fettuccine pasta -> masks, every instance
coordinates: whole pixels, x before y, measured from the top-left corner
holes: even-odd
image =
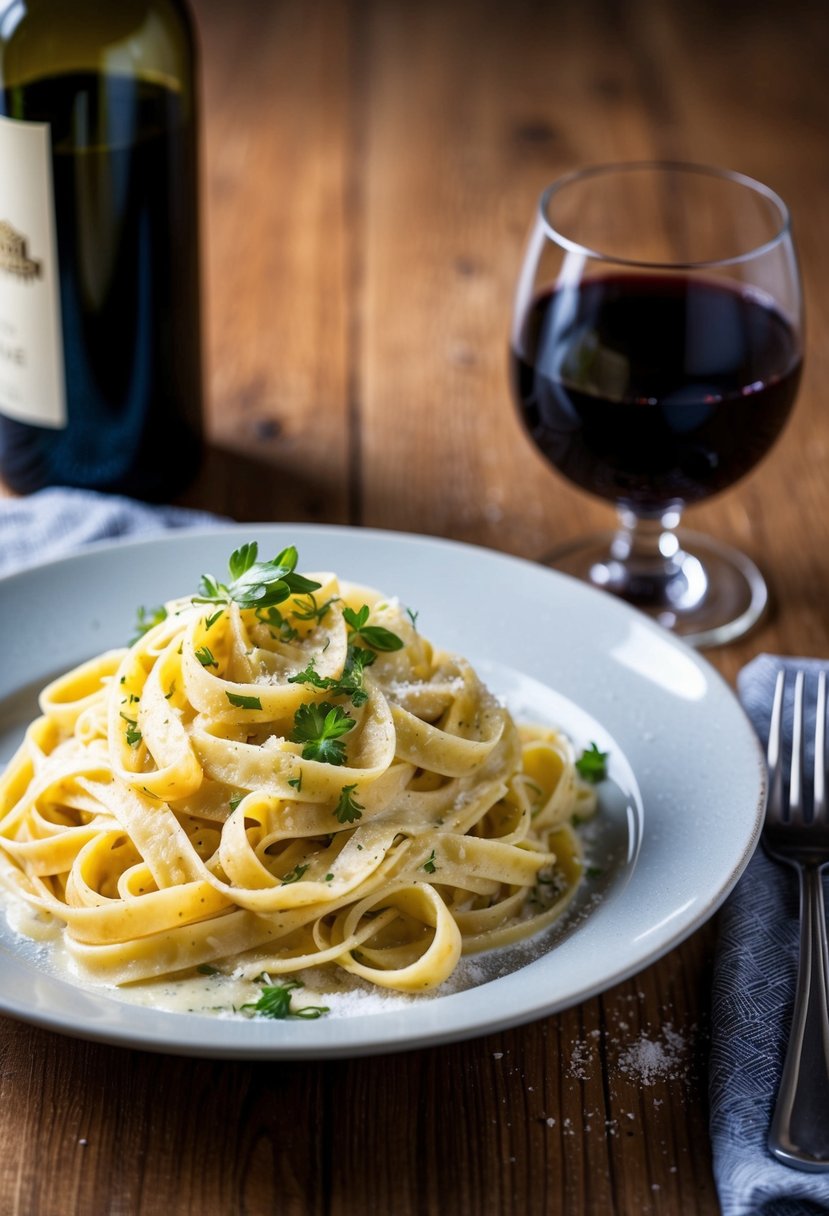
[[[342,970],[381,987],[412,994],[432,991],[451,975],[462,955],[508,944],[536,932],[560,916],[579,884],[583,862],[573,820],[593,813],[596,791],[578,776],[571,742],[554,728],[518,726],[463,659],[434,649],[399,602],[331,575],[297,576],[295,549],[261,563],[252,544],[233,554],[229,585],[205,576],[199,595],[172,602],[130,647],[106,652],[54,681],[40,695],[40,712],[0,782],[0,880],[14,895],[60,926],[65,947],[81,975],[117,986],[182,974],[207,965],[242,978],[287,976],[313,968]]]

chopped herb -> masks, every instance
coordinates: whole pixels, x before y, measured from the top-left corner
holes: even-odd
[[[259,697],[242,695],[226,692],[227,699],[232,706],[240,708],[261,710],[263,708]]]
[[[202,575],[197,596],[193,597],[194,603],[236,604],[243,608],[263,608],[278,604],[295,594],[308,594],[319,588],[320,584],[294,572],[299,557],[294,546],[287,547],[271,561],[257,562],[258,546],[256,542],[249,542],[233,552],[229,560],[229,570],[232,580],[229,584],[221,583],[209,574]]]
[[[230,797],[229,804],[231,811],[235,811],[245,796],[245,793],[236,793]]]
[[[283,642],[289,642],[297,638],[298,632],[274,605],[266,608],[257,608],[255,614],[259,621],[272,629],[278,629]]]
[[[165,695],[165,699],[170,700],[174,694],[176,689],[176,682],[174,679],[171,683],[168,691]]]
[[[218,668],[218,663],[209,648],[205,645],[195,650],[195,655],[202,666],[207,667],[212,666]]]
[[[129,717],[122,712],[120,716],[124,719],[127,724],[126,737],[126,741],[129,746],[134,747],[138,745],[142,739],[142,733],[138,727],[136,720]]]
[[[316,620],[320,625],[327,614],[332,604],[338,601],[340,597],[336,596],[331,597],[323,604],[318,606],[314,594],[308,595],[308,604],[305,608],[295,607],[292,614],[295,619],[302,621],[307,621]]]
[[[324,881],[329,882],[333,880],[334,878],[334,874],[330,872],[329,873],[325,875],[325,877]]]
[[[224,611],[224,608],[219,608],[216,612],[206,617],[204,621],[205,631],[209,631],[216,622],[222,615]]]
[[[302,878],[304,874],[309,868],[308,864],[301,865],[297,864],[291,872],[282,876],[282,884],[287,885],[298,881]]]
[[[349,696],[356,708],[362,705],[367,701],[369,694],[363,686],[363,675],[364,669],[374,663],[377,656],[375,652],[349,644],[346,663],[340,677],[320,677],[315,669],[315,660],[312,658],[304,670],[288,678],[288,682],[294,683],[311,684],[316,688],[330,691],[335,696]]]
[[[576,762],[576,768],[581,777],[585,780],[592,783],[599,783],[607,777],[607,759],[608,753],[600,751],[595,742],[592,742],[589,749],[585,749],[582,754]]]
[[[349,645],[346,662],[341,678],[333,685],[331,692],[336,696],[350,696],[355,707],[359,707],[367,701],[369,695],[363,684],[364,670],[376,661],[376,653],[372,650],[367,650],[355,645]]]
[[[597,878],[605,874],[604,868],[592,865],[588,867],[585,872],[588,878]]]
[[[207,963],[198,965],[196,969],[198,973],[208,976],[214,976],[220,974],[219,969]]]
[[[315,660],[313,657],[303,671],[299,672],[292,676],[288,677],[287,682],[291,683],[310,684],[319,689],[327,689],[331,687],[334,682],[331,677],[322,677],[315,671]]]
[[[287,980],[280,984],[264,986],[261,994],[255,1003],[248,1003],[241,1006],[241,1010],[251,1010],[255,1013],[271,1019],[284,1019],[290,1017],[297,1017],[307,1019],[316,1019],[329,1011],[327,1007],[317,1006],[307,1006],[296,1008],[291,1007],[291,993],[302,986],[302,982],[295,980]]]
[[[300,772],[299,776],[289,779],[287,783],[295,789],[298,793],[301,792],[302,784],[302,772]]]
[[[353,798],[353,792],[356,788],[356,783],[342,787],[337,806],[334,811],[335,816],[340,823],[351,823],[362,817],[362,812],[365,808]]]
[[[410,619],[413,628],[417,631],[417,619],[419,615],[419,611],[413,611],[411,608],[407,607],[406,612]]]
[[[129,644],[133,645],[151,629],[166,619],[168,614],[166,609],[163,605],[152,608],[139,607],[137,611],[137,617],[134,629],[134,634]]]
[[[294,729],[290,737],[291,741],[303,744],[302,758],[337,765],[345,764],[346,749],[341,737],[354,727],[355,722],[343,709],[328,702],[303,705],[295,712]]]
[[[395,651],[403,648],[404,643],[399,636],[381,626],[368,626],[370,611],[368,605],[363,604],[358,613],[347,607],[342,610],[347,625],[351,628],[353,636],[358,637],[375,651]]]
[[[422,867],[427,873],[434,874],[437,868],[435,862],[435,849],[433,849],[429,857],[423,865]]]

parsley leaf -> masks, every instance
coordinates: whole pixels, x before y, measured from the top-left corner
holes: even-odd
[[[367,701],[369,695],[363,684],[363,674],[366,667],[370,666],[376,661],[377,655],[373,650],[367,650],[357,646],[349,645],[347,653],[347,658],[343,673],[339,680],[332,685],[332,693],[337,696],[349,695],[356,708],[362,705]]]
[[[212,666],[218,668],[218,663],[209,648],[205,645],[195,650],[195,655],[202,666],[207,667]]]
[[[332,604],[338,601],[340,597],[336,596],[331,597],[324,603],[318,607],[315,596],[311,593],[308,597],[308,606],[303,608],[295,607],[292,614],[296,620],[307,621],[316,620],[320,625],[327,614]]]
[[[136,622],[134,626],[134,634],[129,644],[133,645],[151,629],[166,619],[168,615],[166,607],[162,606],[146,609],[143,605],[138,608]]]
[[[342,787],[337,805],[334,811],[335,816],[341,824],[351,823],[362,817],[362,812],[365,808],[354,799],[352,793],[357,788],[356,783]]]
[[[331,677],[322,677],[315,671],[315,660],[313,657],[309,662],[304,670],[293,675],[287,678],[287,682],[291,683],[310,684],[319,689],[327,689],[331,687],[334,682]]]
[[[299,980],[287,980],[280,984],[272,985],[264,985],[261,994],[255,1003],[248,1003],[241,1006],[241,1010],[251,1010],[255,1013],[271,1019],[284,1019],[290,1017],[298,1017],[308,1019],[316,1019],[329,1011],[327,1007],[317,1006],[291,1007],[291,993],[304,985]]]
[[[290,642],[298,636],[298,632],[283,616],[277,607],[272,605],[266,608],[257,608],[255,614],[258,620],[272,629],[278,629],[282,642]]]
[[[131,747],[136,747],[141,741],[143,736],[141,731],[137,726],[137,721],[122,712],[120,715],[127,724],[126,737],[127,744]]]
[[[428,859],[423,864],[422,868],[430,874],[435,874],[437,867],[435,863],[435,855],[436,857],[435,849],[433,849]]]
[[[245,796],[245,793],[238,792],[230,797],[229,804],[231,811],[235,811]]]
[[[282,876],[281,881],[283,885],[291,884],[300,880],[309,867],[309,864],[301,865],[297,864],[292,871]]]
[[[235,603],[243,608],[265,608],[282,602],[294,594],[308,594],[319,588],[321,584],[296,573],[298,554],[294,545],[287,548],[270,561],[257,562],[258,548],[257,542],[250,542],[233,552],[229,560],[229,569],[232,581],[228,584],[222,583],[209,574],[202,575],[198,594],[193,601],[197,603]]]
[[[299,706],[294,718],[294,729],[290,737],[291,741],[303,744],[302,758],[337,765],[345,764],[346,749],[341,737],[354,727],[354,720],[340,707],[327,702]]]
[[[347,607],[343,609],[343,616],[347,624],[351,629],[353,634],[374,650],[388,652],[402,649],[404,645],[403,640],[397,635],[381,626],[371,626],[367,624],[370,613],[368,605],[363,604],[358,613]]]
[[[302,772],[300,772],[299,776],[295,778],[288,779],[287,783],[295,789],[298,793],[301,792],[302,784]]]
[[[229,570],[233,579],[238,579],[254,565],[258,552],[258,545],[253,541],[245,544],[231,554],[229,561]]]
[[[367,701],[369,695],[363,686],[363,669],[374,663],[377,657],[376,652],[355,646],[349,645],[347,653],[347,660],[340,678],[319,676],[315,669],[315,660],[312,658],[304,670],[288,678],[288,682],[293,683],[309,684],[318,689],[329,690],[335,696],[349,696],[356,708],[362,705]]]
[[[582,778],[590,783],[599,783],[607,777],[607,768],[606,764],[608,753],[600,751],[597,745],[594,741],[589,749],[585,749],[574,765]]]
[[[262,708],[260,697],[235,694],[228,691],[226,695],[229,702],[232,706],[240,708],[261,710]]]

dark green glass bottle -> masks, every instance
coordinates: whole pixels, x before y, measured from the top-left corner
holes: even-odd
[[[0,0],[0,475],[9,487],[23,493],[58,484],[117,492],[157,501],[171,498],[192,479],[200,460],[202,407],[199,262],[197,111],[194,38],[190,18],[179,0]]]

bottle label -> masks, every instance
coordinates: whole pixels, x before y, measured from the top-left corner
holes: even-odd
[[[66,407],[56,232],[49,124],[18,121],[0,115],[0,413],[26,423],[55,428],[66,427]]]

